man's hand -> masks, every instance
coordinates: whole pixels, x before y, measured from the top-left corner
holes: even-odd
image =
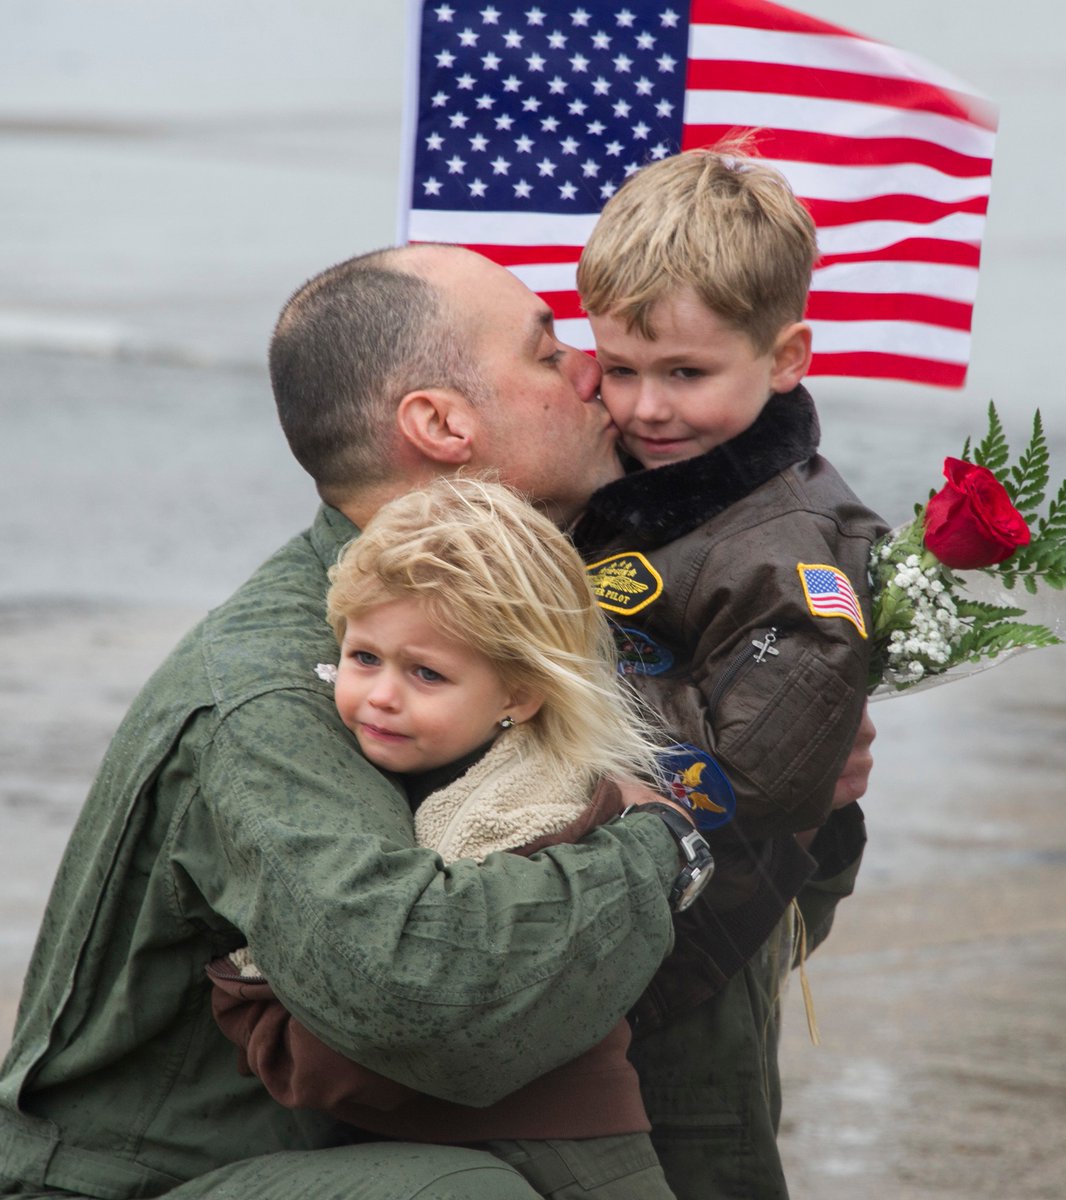
[[[868,705],[864,705],[862,718],[850,754],[836,783],[832,804],[833,809],[841,808],[860,799],[866,792],[873,763],[872,744],[876,736],[876,730],[868,711]]]
[[[862,718],[851,750],[835,786],[832,802],[832,809],[839,809],[857,801],[865,794],[873,765],[872,744],[876,736],[876,729],[869,715],[868,704],[864,706]],[[808,848],[819,830],[815,829],[796,834],[796,839],[804,849]]]

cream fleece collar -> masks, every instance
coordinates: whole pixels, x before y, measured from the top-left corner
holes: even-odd
[[[428,795],[415,813],[415,834],[419,844],[436,850],[446,862],[468,857],[480,861],[492,852],[517,849],[539,837],[564,829],[586,808],[589,801],[588,789],[582,784],[582,772],[575,769],[562,779],[545,770],[544,755],[533,732],[526,726],[520,725],[501,734],[485,755],[454,782]]]

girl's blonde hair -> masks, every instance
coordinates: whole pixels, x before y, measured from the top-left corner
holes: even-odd
[[[635,693],[618,673],[615,647],[606,618],[597,605],[582,562],[569,540],[552,522],[508,488],[491,481],[469,477],[444,477],[384,505],[331,569],[326,615],[340,643],[348,620],[360,617],[372,608],[396,599],[414,599],[442,633],[488,658],[508,687],[544,696],[543,706],[529,723],[553,771],[573,773],[574,767],[586,769],[589,786],[605,772],[657,778],[656,755],[660,748]]]

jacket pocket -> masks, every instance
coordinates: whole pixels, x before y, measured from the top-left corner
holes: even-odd
[[[730,698],[728,723],[718,725],[718,752],[732,778],[739,773],[751,788],[781,811],[789,812],[812,799],[834,781],[851,742],[842,736],[840,727],[858,701],[855,687],[847,682],[811,648],[804,648],[794,661],[785,661],[783,654],[768,670],[754,663],[744,671],[742,694],[735,686]]]

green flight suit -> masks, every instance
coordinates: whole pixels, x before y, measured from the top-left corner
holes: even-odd
[[[647,1033],[638,1031],[628,1053],[640,1076],[644,1102],[653,1127],[651,1137],[668,1182],[679,1200],[788,1200],[789,1193],[777,1145],[782,1098],[778,1059],[781,987],[800,950],[793,917],[789,913],[758,952],[714,996]],[[828,936],[838,902],[852,893],[865,841],[865,826],[860,806],[853,804],[836,811],[810,847],[819,867],[795,899],[806,931],[806,951],[810,953]]]
[[[512,854],[450,864],[414,845],[410,809],[400,789],[365,763],[334,709],[331,686],[315,676],[317,662],[336,662],[336,644],[323,619],[328,567],[355,530],[337,511],[324,507],[309,532],[294,539],[184,639],[139,695],[110,747],[61,864],[29,969],[11,1048],[0,1074],[0,1194],[61,1190],[114,1200],[158,1195],[219,1170],[231,1177],[232,1194],[268,1194],[269,1163],[234,1164],[269,1154],[290,1195],[378,1195],[330,1189],[330,1164],[391,1155],[379,1143],[306,1156],[299,1152],[342,1146],[356,1135],[322,1115],[277,1106],[255,1079],[242,1078],[208,1007],[207,961],[247,943],[285,1004],[326,1043],[382,1074],[434,1095],[467,1104],[487,1104],[600,1041],[637,998],[672,944],[672,923],[665,897],[678,869],[676,846],[658,818],[643,815],[526,859]],[[435,1148],[452,1162],[467,1154],[496,1176],[501,1198],[511,1169],[472,1150]],[[320,1190],[296,1186],[304,1164]],[[383,1197],[408,1194],[386,1182]],[[200,1181],[178,1195],[202,1194]]]

